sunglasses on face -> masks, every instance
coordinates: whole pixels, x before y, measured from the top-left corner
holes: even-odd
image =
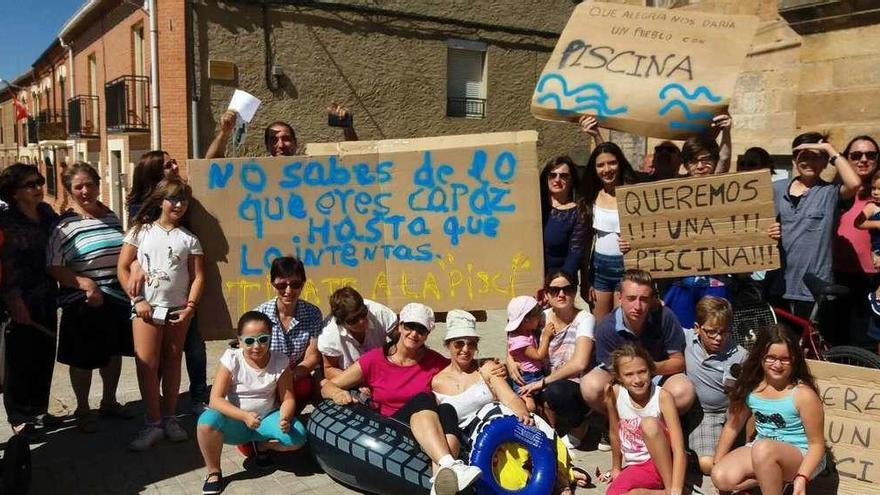
[[[169,195],[164,198],[165,200],[170,202],[171,204],[186,203],[189,201],[189,197],[181,195]]]
[[[571,174],[566,172],[551,172],[547,175],[549,180],[555,180],[557,179],[568,182],[571,178]]]
[[[577,289],[575,285],[567,285],[565,286],[549,286],[547,289],[548,294],[553,297],[558,296],[561,292],[567,295],[574,295]]]
[[[345,320],[344,323],[349,326],[353,326],[359,323],[363,320],[367,318],[368,314],[368,310],[364,307],[360,312],[353,316]]]
[[[424,337],[428,335],[429,331],[427,328],[421,325],[412,323],[403,323],[403,328],[411,332],[417,332],[420,336]]]
[[[166,170],[170,170],[178,165],[175,159],[172,158],[163,164],[163,168]]]
[[[19,185],[19,188],[24,189],[36,189],[44,186],[46,181],[43,177],[39,177],[29,181],[24,182]]]
[[[300,280],[289,280],[285,281],[283,280],[281,281],[276,281],[272,282],[273,287],[280,292],[283,292],[290,288],[294,290],[298,290],[302,289],[304,285],[304,281]]]
[[[851,151],[849,154],[849,159],[853,161],[860,161],[863,156],[870,161],[876,161],[878,157],[878,151],[869,151],[865,152],[859,151]]]
[[[452,346],[455,350],[461,350],[467,346],[472,349],[476,350],[478,346],[478,340],[462,339],[455,340],[451,342]]]
[[[241,342],[247,347],[251,347],[257,344],[264,346],[268,344],[272,336],[268,334],[261,334],[254,336],[240,337]]]

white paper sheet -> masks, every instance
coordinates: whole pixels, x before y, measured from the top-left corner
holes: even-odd
[[[244,122],[249,123],[252,119],[261,103],[261,100],[242,90],[236,89],[233,95],[228,108],[237,112],[240,117]]]

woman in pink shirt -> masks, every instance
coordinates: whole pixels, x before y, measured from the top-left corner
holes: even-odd
[[[854,197],[840,202],[840,219],[834,243],[833,260],[835,282],[850,288],[850,294],[839,297],[829,305],[827,315],[834,315],[836,332],[823,332],[832,345],[854,344],[858,345],[864,338],[871,317],[866,295],[877,287],[872,281],[877,271],[872,263],[872,252],[869,231],[856,228],[858,218],[867,203],[871,201],[871,178],[877,169],[879,147],[874,138],[863,134],[854,138],[849,142],[842,154],[852,165],[863,184]],[[857,329],[853,334],[851,329]]]
[[[390,342],[383,347],[368,351],[344,371],[324,384],[321,391],[323,397],[341,405],[353,403],[349,390],[363,385],[370,389],[372,402],[377,405],[380,414],[410,425],[413,436],[422,449],[433,461],[432,495],[453,495],[473,484],[481,474],[480,469],[455,459],[459,449],[457,412],[448,404],[438,406],[431,390],[431,383],[434,376],[449,364],[449,360],[425,346],[429,332],[434,328],[434,314],[430,307],[418,303],[409,303],[400,311],[398,327],[390,334]]]

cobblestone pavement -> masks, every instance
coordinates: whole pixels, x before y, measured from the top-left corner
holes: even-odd
[[[53,414],[67,416],[62,427],[46,432],[46,441],[32,446],[33,470],[32,494],[78,493],[91,495],[110,494],[200,494],[205,470],[194,435],[195,418],[189,412],[188,395],[184,394],[180,402],[181,422],[194,439],[175,445],[165,441],[150,451],[142,453],[129,453],[125,448],[141,425],[140,419],[124,420],[101,420],[96,434],[83,434],[76,429],[71,415],[75,405],[66,367],[56,363],[50,409]],[[259,472],[246,469],[243,465],[244,458],[234,447],[226,446],[223,451],[222,470],[228,482],[224,494],[320,494],[324,495],[358,493],[336,482],[323,472],[307,451],[277,457],[277,466],[273,471]],[[491,311],[487,323],[479,323],[478,330],[485,335],[481,342],[481,356],[501,356],[504,350],[503,312]],[[133,358],[124,359],[122,376],[118,390],[118,398],[142,413]],[[575,463],[593,475],[597,467],[607,469],[610,465],[610,454],[593,450],[574,452]],[[209,382],[213,376],[220,355],[226,347],[226,342],[208,342]],[[445,327],[440,323],[431,336],[429,346],[440,350]],[[95,372],[90,404],[96,408],[100,400],[100,380]],[[6,426],[0,433],[3,448],[12,432]],[[589,495],[603,493],[598,487],[576,492]],[[181,390],[187,390],[186,371]]]

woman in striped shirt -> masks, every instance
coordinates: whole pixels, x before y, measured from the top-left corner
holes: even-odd
[[[97,430],[96,416],[90,409],[88,399],[93,369],[100,369],[103,385],[103,397],[98,411],[101,416],[132,417],[117,401],[116,394],[122,355],[133,356],[132,333],[129,300],[117,280],[116,267],[123,240],[122,224],[116,214],[100,202],[100,176],[92,166],[86,163],[74,163],[62,173],[62,183],[73,201],[73,208],[64,213],[49,240],[47,254],[48,272],[61,286],[58,302],[62,308],[58,355],[59,362],[69,365],[70,378],[77,400],[76,416],[79,429],[89,434]]]

